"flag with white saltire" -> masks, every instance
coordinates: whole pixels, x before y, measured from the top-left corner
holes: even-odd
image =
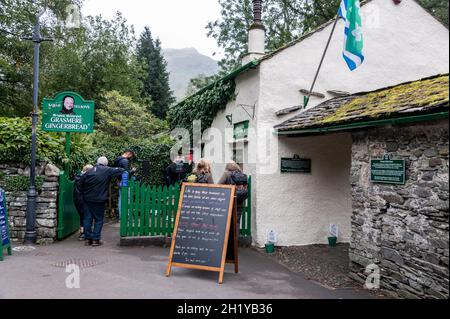
[[[360,0],[342,0],[339,10],[339,15],[345,22],[345,40],[343,56],[350,70],[354,70],[363,63],[365,58],[363,54],[363,49],[364,45],[363,43],[362,20],[360,12]]]

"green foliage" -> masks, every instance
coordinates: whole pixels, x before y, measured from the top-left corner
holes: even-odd
[[[27,176],[19,176],[13,175],[15,176],[6,176],[0,177],[0,185],[5,191],[10,192],[24,192],[28,190],[29,188],[30,182],[30,178]],[[36,189],[41,192],[44,181],[45,180],[43,176],[37,176],[35,182]]]
[[[213,83],[220,78],[219,77],[218,75],[206,76],[204,74],[200,74],[200,75],[196,77],[191,79],[187,89],[186,92],[186,96],[190,96],[194,94],[203,88]]]
[[[103,105],[101,98],[103,92],[115,90],[141,103],[142,82],[140,80],[143,69],[135,54],[136,41],[133,28],[127,25],[126,21],[119,12],[111,21],[98,17],[86,17],[79,28],[66,28],[62,22],[65,20],[67,4],[80,4],[80,1],[70,0],[55,1],[50,15],[42,19],[42,36],[52,37],[55,41],[41,43],[40,85],[39,96],[53,97],[56,93],[69,90],[80,93],[85,99],[94,100],[99,106]],[[1,0],[0,5],[0,116],[27,116],[32,109],[33,53],[33,42],[21,40],[20,37],[31,36],[35,22],[34,14],[39,7],[31,5],[31,1]]]
[[[99,108],[103,108],[106,102],[103,98],[104,92],[116,90],[138,102],[142,102],[140,95],[142,84],[139,79],[143,71],[142,66],[137,60],[133,49],[136,45],[134,30],[126,24],[126,20],[118,13],[112,21],[105,20],[98,16],[86,18],[81,28],[77,29],[69,29],[59,28],[54,31],[55,42],[48,46],[48,53],[43,55],[42,76],[44,80],[41,86],[42,95],[51,96],[58,92],[70,90],[80,93],[85,99],[94,100]]]
[[[116,137],[127,136],[133,138],[150,138],[154,135],[164,131],[168,131],[168,127],[167,123],[154,117],[154,116],[146,112],[146,108],[135,102],[129,97],[125,97],[115,90],[102,95],[102,100],[104,100],[105,104],[102,108],[98,110],[96,115],[98,124],[97,128],[102,132],[112,137]]]
[[[170,105],[175,102],[175,99],[169,85],[169,74],[167,71],[167,63],[164,59],[161,47],[161,43],[159,39],[153,40],[153,39],[150,29],[146,27],[140,38],[137,50],[137,59],[142,63],[144,70],[142,77],[143,87],[141,94],[142,98],[152,101],[148,108],[154,115],[161,119],[165,119]]]
[[[419,0],[420,3],[435,16],[443,23],[448,27],[449,25],[449,1],[447,0]]]
[[[228,102],[235,98],[235,84],[234,80],[229,80],[227,81],[221,81],[217,83],[212,87],[199,94],[194,95],[184,100],[180,103],[169,110],[169,120],[172,128],[184,128],[192,132],[193,121],[197,120],[201,120],[203,130],[211,127],[212,123],[218,112],[225,109]]]
[[[163,137],[152,139],[141,138],[141,139],[124,136],[119,138],[110,136],[100,132],[98,132],[93,135],[93,151],[90,156],[88,163],[94,164],[97,158],[101,156],[106,156],[109,160],[111,166],[115,159],[123,153],[126,149],[130,149],[134,151],[136,155],[133,166],[138,168],[137,176],[142,177],[142,173],[139,169],[141,166],[141,161],[145,160],[150,161],[151,168],[150,177],[143,179],[146,183],[153,185],[159,185],[163,183],[164,171],[166,167],[170,162],[170,150],[174,143],[168,138],[168,134]]]
[[[63,169],[65,163],[69,163],[74,169],[80,166],[85,160],[85,154],[89,153],[90,147],[89,137],[82,134],[72,134],[72,141],[71,150],[72,154],[70,162],[66,159],[65,150],[65,135],[61,133],[50,133],[42,131],[39,122],[37,132],[37,160],[49,162],[53,163]],[[21,163],[30,164],[31,160],[31,120],[28,118],[0,118],[0,163],[16,162]]]
[[[218,46],[225,50],[225,58],[219,62],[223,73],[227,73],[238,66],[242,55],[248,53],[248,31],[253,22],[253,8],[251,0],[219,0],[221,7],[221,19],[209,23],[206,27],[208,31],[207,36],[214,38],[217,42]],[[305,23],[305,16],[308,5],[311,1],[301,0],[265,0],[263,3],[263,23],[266,28],[266,47],[268,51],[272,51],[290,42],[309,28]],[[335,11],[331,18],[337,13],[337,6]]]
[[[137,148],[137,159],[141,161],[145,160],[150,162],[151,168],[150,176],[146,178],[142,178],[143,182],[149,185],[164,185],[164,175],[166,167],[170,164],[170,151],[173,145],[172,141],[167,143],[153,144],[144,145]],[[138,170],[138,176],[141,176],[140,172],[142,171]]]

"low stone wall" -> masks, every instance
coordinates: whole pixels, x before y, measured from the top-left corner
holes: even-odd
[[[381,288],[391,292],[394,296],[402,298],[449,298],[449,136],[449,127],[448,120],[421,125],[386,127],[353,133],[352,166],[351,174],[353,211],[350,255],[352,278],[363,282],[367,279],[366,266],[376,264],[381,270]],[[396,159],[406,159],[407,180],[406,185],[397,185],[375,184],[370,182],[370,159],[382,158],[387,151]]]
[[[36,169],[36,174],[44,179],[42,186],[38,193],[36,215],[36,230],[38,238],[38,244],[48,244],[52,243],[56,240],[57,232],[57,206],[59,182],[58,183],[59,170],[54,166],[49,164],[41,163]],[[6,193],[11,240],[14,242],[22,242],[25,236],[26,226],[27,191],[21,191],[11,192],[5,189]],[[0,172],[4,178],[11,176],[29,176],[31,169],[23,164],[4,164],[0,166]]]

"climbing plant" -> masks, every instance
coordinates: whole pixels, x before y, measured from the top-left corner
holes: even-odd
[[[228,102],[235,98],[235,83],[233,79],[230,80],[220,81],[212,86],[191,96],[174,106],[173,105],[169,111],[169,118],[172,129],[177,128],[183,128],[188,129],[192,134],[193,121],[201,119],[203,131],[211,126],[214,119],[218,113],[220,111],[225,109]]]

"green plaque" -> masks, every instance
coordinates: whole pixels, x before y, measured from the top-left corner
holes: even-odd
[[[87,133],[93,133],[94,129],[94,111],[95,105],[93,101],[85,101],[78,93],[72,92],[63,92],[56,95],[55,99],[44,99],[43,104],[43,111],[42,130],[49,132],[64,132]]]
[[[245,121],[245,122],[238,123],[234,125],[234,136],[235,140],[244,139],[248,137],[249,123],[249,121]]]
[[[295,158],[282,158],[281,161],[281,172],[284,173],[311,173],[312,162],[311,159],[302,159],[298,157],[293,157]]]
[[[406,182],[406,167],[405,160],[390,160],[389,156],[385,156],[384,160],[371,160],[371,182],[374,183],[397,184],[404,185]]]

